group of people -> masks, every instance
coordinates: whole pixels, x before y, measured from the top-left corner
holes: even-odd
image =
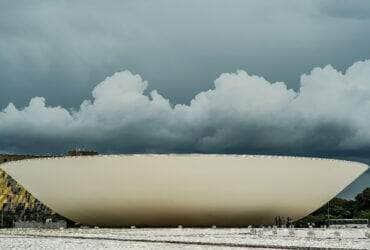
[[[292,222],[292,218],[288,217],[284,218],[286,217],[276,216],[274,219],[274,225],[278,227],[291,227],[293,225]]]

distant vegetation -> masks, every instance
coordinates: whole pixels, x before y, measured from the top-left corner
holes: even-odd
[[[370,187],[368,187],[355,197],[355,200],[348,200],[337,198],[332,199],[329,203],[320,208],[310,215],[294,223],[298,226],[307,226],[308,223],[315,223],[316,226],[326,225],[328,217],[331,219],[350,219],[357,218],[370,219]]]

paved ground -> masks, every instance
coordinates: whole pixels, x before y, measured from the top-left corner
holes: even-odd
[[[343,229],[339,230],[327,229],[296,229],[292,230],[284,229],[253,229],[249,228],[237,229],[206,229],[180,228],[178,229],[60,229],[56,230],[34,229],[6,229],[0,230],[0,249],[7,249],[108,249],[121,249],[125,248],[138,249],[199,249],[252,248],[256,249],[260,248],[285,249],[313,249],[317,248],[336,249],[370,249],[370,238],[367,238],[366,234],[370,229]]]

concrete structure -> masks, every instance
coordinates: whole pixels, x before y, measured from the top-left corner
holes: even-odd
[[[271,156],[215,155],[147,155],[85,156],[27,160],[5,163],[0,167],[21,184],[38,199],[58,213],[74,221],[89,225],[110,226],[211,226],[245,226],[251,224],[273,224],[275,216],[289,217],[295,220],[304,217],[323,205],[353,181],[368,168],[365,164],[346,161],[309,158]]]

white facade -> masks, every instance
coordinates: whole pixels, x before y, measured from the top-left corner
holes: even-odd
[[[275,216],[290,217],[295,220],[305,216],[322,206],[368,169],[365,164],[354,162],[335,160],[293,157],[232,155],[141,155],[93,156],[70,157],[26,160],[4,164],[0,167],[21,184],[38,199],[58,213],[72,220],[90,225],[109,226],[174,226],[178,225],[189,226],[245,226],[251,224],[273,224]]]

